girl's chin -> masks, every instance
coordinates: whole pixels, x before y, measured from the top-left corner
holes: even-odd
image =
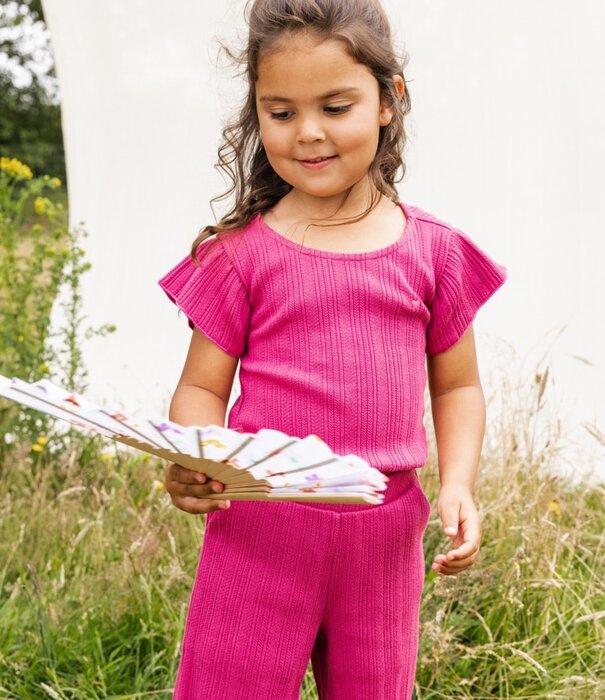
[[[292,192],[297,194],[297,195],[309,198],[314,198],[326,201],[332,198],[341,198],[349,192],[350,187],[342,189],[334,188],[309,188],[293,186]]]
[[[322,183],[318,182],[314,183],[297,181],[293,185],[293,189],[303,195],[323,198],[334,198],[341,197],[350,193],[352,189],[361,192],[364,188],[361,182],[347,180],[343,182]]]

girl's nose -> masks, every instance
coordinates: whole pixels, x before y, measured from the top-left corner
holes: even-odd
[[[297,137],[299,142],[306,143],[326,140],[325,139],[325,133],[319,119],[314,118],[304,118],[300,123]]]

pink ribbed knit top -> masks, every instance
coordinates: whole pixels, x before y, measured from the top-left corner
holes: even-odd
[[[492,260],[465,234],[419,208],[401,203],[407,222],[400,240],[372,252],[342,253],[319,250],[295,243],[268,227],[259,214],[246,227],[206,239],[198,249],[199,267],[187,256],[159,280],[159,285],[195,326],[227,353],[240,359],[240,394],[230,411],[227,424],[232,429],[253,433],[262,428],[274,428],[293,436],[319,435],[337,454],[356,454],[384,473],[424,466],[428,454],[423,420],[427,354],[443,353],[460,339],[482,305],[506,280],[507,270]]]

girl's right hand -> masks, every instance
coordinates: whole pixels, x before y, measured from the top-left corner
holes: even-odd
[[[192,470],[187,469],[172,462],[167,468],[165,482],[165,487],[174,505],[185,512],[193,514],[204,514],[210,511],[229,508],[230,504],[229,500],[219,500],[204,498],[209,493],[221,493],[224,489],[224,484],[207,478],[205,474]]]

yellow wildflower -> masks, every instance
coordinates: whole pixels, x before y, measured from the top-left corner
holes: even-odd
[[[16,179],[32,179],[33,175],[30,168],[15,158],[1,157],[0,160],[0,169]]]
[[[164,490],[165,486],[163,482],[159,480],[155,479],[154,479],[152,483],[152,492],[156,493],[161,491]]]
[[[61,180],[57,177],[52,177],[49,182],[49,186],[54,189],[55,189],[61,186]]]
[[[103,460],[108,462],[112,460],[113,456],[111,453],[107,452],[101,452],[100,454],[100,458]]]
[[[42,446],[46,445],[48,442],[48,437],[44,436],[40,436],[36,439],[36,443]]]
[[[52,209],[52,203],[48,198],[37,196],[34,201],[34,209],[38,215],[43,215],[50,212]]]
[[[22,343],[24,342],[24,337],[23,335],[19,335],[17,339],[17,342]]]
[[[551,500],[548,505],[549,510],[557,515],[561,515],[561,511],[560,504],[555,500]]]
[[[43,446],[36,443],[32,445],[32,451],[37,452],[39,453],[43,451]]]

